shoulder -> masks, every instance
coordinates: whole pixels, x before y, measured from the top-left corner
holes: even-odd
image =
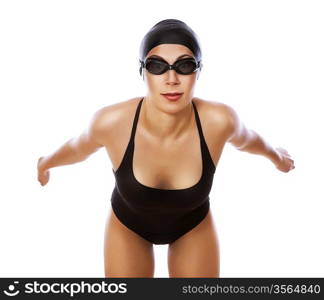
[[[232,135],[235,128],[235,122],[237,119],[237,114],[234,108],[227,104],[218,101],[212,100],[207,100],[199,98],[193,98],[197,108],[204,118],[210,130],[214,129],[223,134],[226,140]]]
[[[120,118],[124,117],[126,113],[131,111],[133,108],[138,102],[141,97],[135,97],[137,98],[133,98],[126,100],[122,101],[109,105],[99,108],[93,115],[93,119],[95,122],[97,126],[103,125],[106,126],[111,126],[116,124],[114,123],[120,121]]]
[[[122,124],[128,123],[129,117],[132,113],[141,97],[136,97],[126,100],[122,101],[109,105],[102,107],[97,110],[92,114],[89,126],[89,130],[95,138],[95,139],[103,144],[106,142],[110,135],[113,135]]]

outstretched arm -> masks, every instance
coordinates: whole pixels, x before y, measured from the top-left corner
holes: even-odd
[[[280,147],[274,148],[263,138],[259,134],[253,130],[246,127],[237,114],[234,109],[226,105],[226,110],[228,115],[229,133],[227,142],[228,141],[239,150],[248,152],[253,154],[262,155],[267,158],[271,160],[278,169],[284,172],[287,172],[294,168],[294,162],[286,150]]]
[[[49,169],[52,168],[64,165],[73,164],[84,160],[93,153],[103,146],[102,142],[101,142],[103,134],[102,125],[104,120],[103,115],[103,109],[96,112],[91,119],[89,126],[79,136],[72,138],[66,142],[54,152],[48,156],[40,157],[38,160],[37,169],[38,167],[38,179],[43,186],[48,182],[49,178]]]

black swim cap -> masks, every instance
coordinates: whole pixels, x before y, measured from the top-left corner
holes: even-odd
[[[201,61],[201,56],[202,56],[198,38],[194,31],[185,23],[177,19],[166,19],[161,21],[154,25],[144,37],[141,43],[139,55],[140,59],[140,63],[143,62],[148,52],[153,48],[158,45],[163,44],[181,44],[189,48],[192,52],[197,62]],[[142,67],[140,67],[140,75],[142,72]]]

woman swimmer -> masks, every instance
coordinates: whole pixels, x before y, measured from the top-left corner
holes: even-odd
[[[174,19],[166,19],[154,25],[145,36],[140,47],[140,72],[148,88],[146,97],[138,97],[102,108],[95,113],[88,128],[79,136],[70,140],[52,154],[38,159],[38,179],[42,186],[48,183],[50,168],[82,161],[104,146],[113,165],[113,171],[116,181],[111,197],[111,208],[106,225],[104,251],[106,277],[154,277],[154,259],[153,244],[168,244],[168,268],[170,277],[219,277],[220,267],[218,238],[209,205],[209,194],[213,180],[213,176],[225,143],[229,142],[239,150],[261,155],[271,160],[280,171],[287,172],[294,168],[294,162],[286,150],[279,148],[273,148],[256,132],[245,127],[233,108],[220,102],[208,101],[193,96],[195,85],[202,67],[200,46],[196,35],[184,22]]]

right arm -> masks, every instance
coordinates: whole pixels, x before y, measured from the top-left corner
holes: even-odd
[[[104,126],[105,118],[105,107],[97,111],[92,117],[89,125],[79,136],[72,138],[66,142],[54,152],[48,156],[40,157],[38,161],[39,181],[47,183],[48,179],[48,169],[64,165],[72,164],[83,161],[100,148],[103,147],[104,136],[106,131]]]

